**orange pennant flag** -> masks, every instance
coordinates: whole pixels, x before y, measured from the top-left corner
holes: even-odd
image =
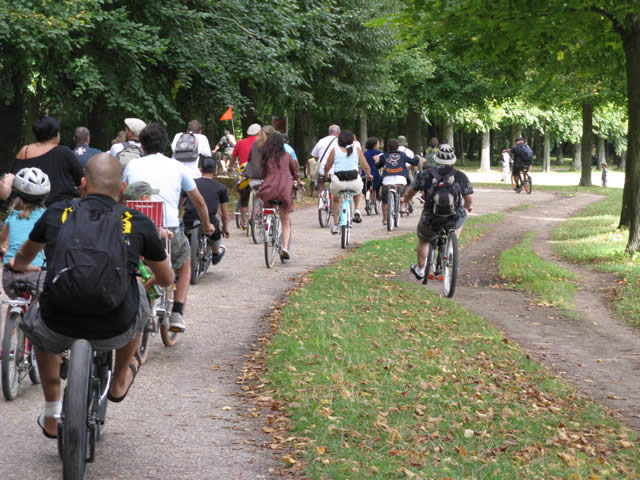
[[[233,116],[232,107],[229,107],[225,112],[220,118],[221,121],[228,120],[233,120]]]

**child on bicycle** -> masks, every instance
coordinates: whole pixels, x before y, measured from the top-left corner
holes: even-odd
[[[417,229],[418,242],[417,251],[417,264],[411,265],[410,270],[419,281],[425,277],[425,264],[428,253],[429,244],[437,238],[438,232],[444,225],[456,228],[456,235],[459,237],[467,217],[467,212],[471,212],[473,188],[467,176],[462,172],[455,169],[456,156],[452,147],[447,144],[440,144],[435,157],[436,166],[419,173],[413,183],[404,194],[404,199],[406,203],[419,191],[424,192],[425,200],[424,208]],[[450,199],[450,215],[442,215],[446,198]],[[433,279],[441,272],[429,271],[429,278]],[[430,269],[435,269],[433,264]]]
[[[15,298],[15,294],[12,290],[11,285],[16,280],[28,281],[37,286],[39,292],[45,275],[40,273],[45,261],[42,251],[38,254],[24,273],[16,273],[8,268],[8,261],[15,256],[21,245],[27,240],[32,228],[45,211],[44,203],[50,191],[50,182],[48,177],[40,168],[22,168],[15,176],[13,182],[13,190],[17,195],[11,204],[9,214],[6,220],[4,228],[0,232],[0,240],[1,250],[4,257],[4,265],[2,278],[4,291],[11,298]]]

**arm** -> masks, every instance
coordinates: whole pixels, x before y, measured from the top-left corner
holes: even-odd
[[[227,203],[222,203],[220,206],[221,215],[222,223],[222,234],[225,238],[229,238],[230,235],[228,227],[228,214]]]
[[[299,171],[299,167],[297,161],[293,159],[293,158],[290,154],[289,163],[289,167],[290,173],[294,180],[300,182]]]
[[[4,228],[0,232],[0,247],[1,257],[2,255],[3,257],[7,250],[6,245],[8,240],[9,234],[9,228],[10,228],[8,224],[5,224]]]
[[[367,178],[370,179],[372,178],[370,166],[369,165],[361,150],[359,148],[358,151],[358,156],[361,169],[365,171]]]
[[[0,182],[0,199],[5,200],[9,197],[11,193],[14,176],[12,173],[5,174]]]
[[[214,233],[215,229],[214,225],[210,223],[208,211],[206,204],[202,196],[197,188],[186,192],[187,195],[196,209],[197,212],[202,224],[203,228],[203,232],[208,235]]]
[[[417,192],[418,191],[414,189],[413,186],[409,186],[406,190],[403,196],[403,198],[404,202],[408,202],[414,197]]]
[[[332,149],[332,150],[329,155],[328,159],[324,167],[323,174],[324,175],[331,170],[332,166],[333,168],[335,154],[335,150]]]
[[[469,195],[463,196],[464,202],[464,208],[469,212],[473,211],[472,210],[472,196],[471,194]]]
[[[376,159],[375,166],[378,169],[384,167],[385,163],[384,154],[381,153],[373,158]]]
[[[23,272],[29,270],[29,266],[36,256],[44,247],[45,243],[34,242],[28,238],[22,245],[14,257],[8,261],[10,268],[18,272]]]
[[[163,287],[168,287],[174,282],[175,278],[175,274],[171,266],[170,257],[166,257],[164,261],[147,261],[148,265],[150,268],[155,278],[153,282]]]

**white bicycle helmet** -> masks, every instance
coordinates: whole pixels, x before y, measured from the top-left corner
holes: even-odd
[[[436,163],[446,165],[453,165],[456,161],[456,156],[453,148],[447,143],[443,143],[438,146],[435,158]]]
[[[33,167],[21,169],[14,177],[13,184],[13,188],[22,199],[29,202],[34,202],[44,201],[50,192],[51,188],[49,177],[40,169]]]

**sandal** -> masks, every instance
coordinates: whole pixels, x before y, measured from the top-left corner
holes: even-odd
[[[41,429],[44,436],[50,439],[58,439],[58,434],[54,435],[47,432],[44,425],[44,421],[46,417],[44,413],[41,413],[38,417],[37,415],[36,421],[38,425]],[[56,416],[51,416],[48,418],[54,418],[58,420],[60,419],[60,415],[54,415]]]
[[[127,389],[123,395],[119,397],[116,397],[111,394],[111,392],[108,392],[107,397],[109,401],[116,403],[122,402],[126,397],[130,389],[134,382],[141,365],[141,358],[138,352],[136,352],[133,357],[139,362],[137,367],[132,363],[128,364],[133,373],[133,377]]]

